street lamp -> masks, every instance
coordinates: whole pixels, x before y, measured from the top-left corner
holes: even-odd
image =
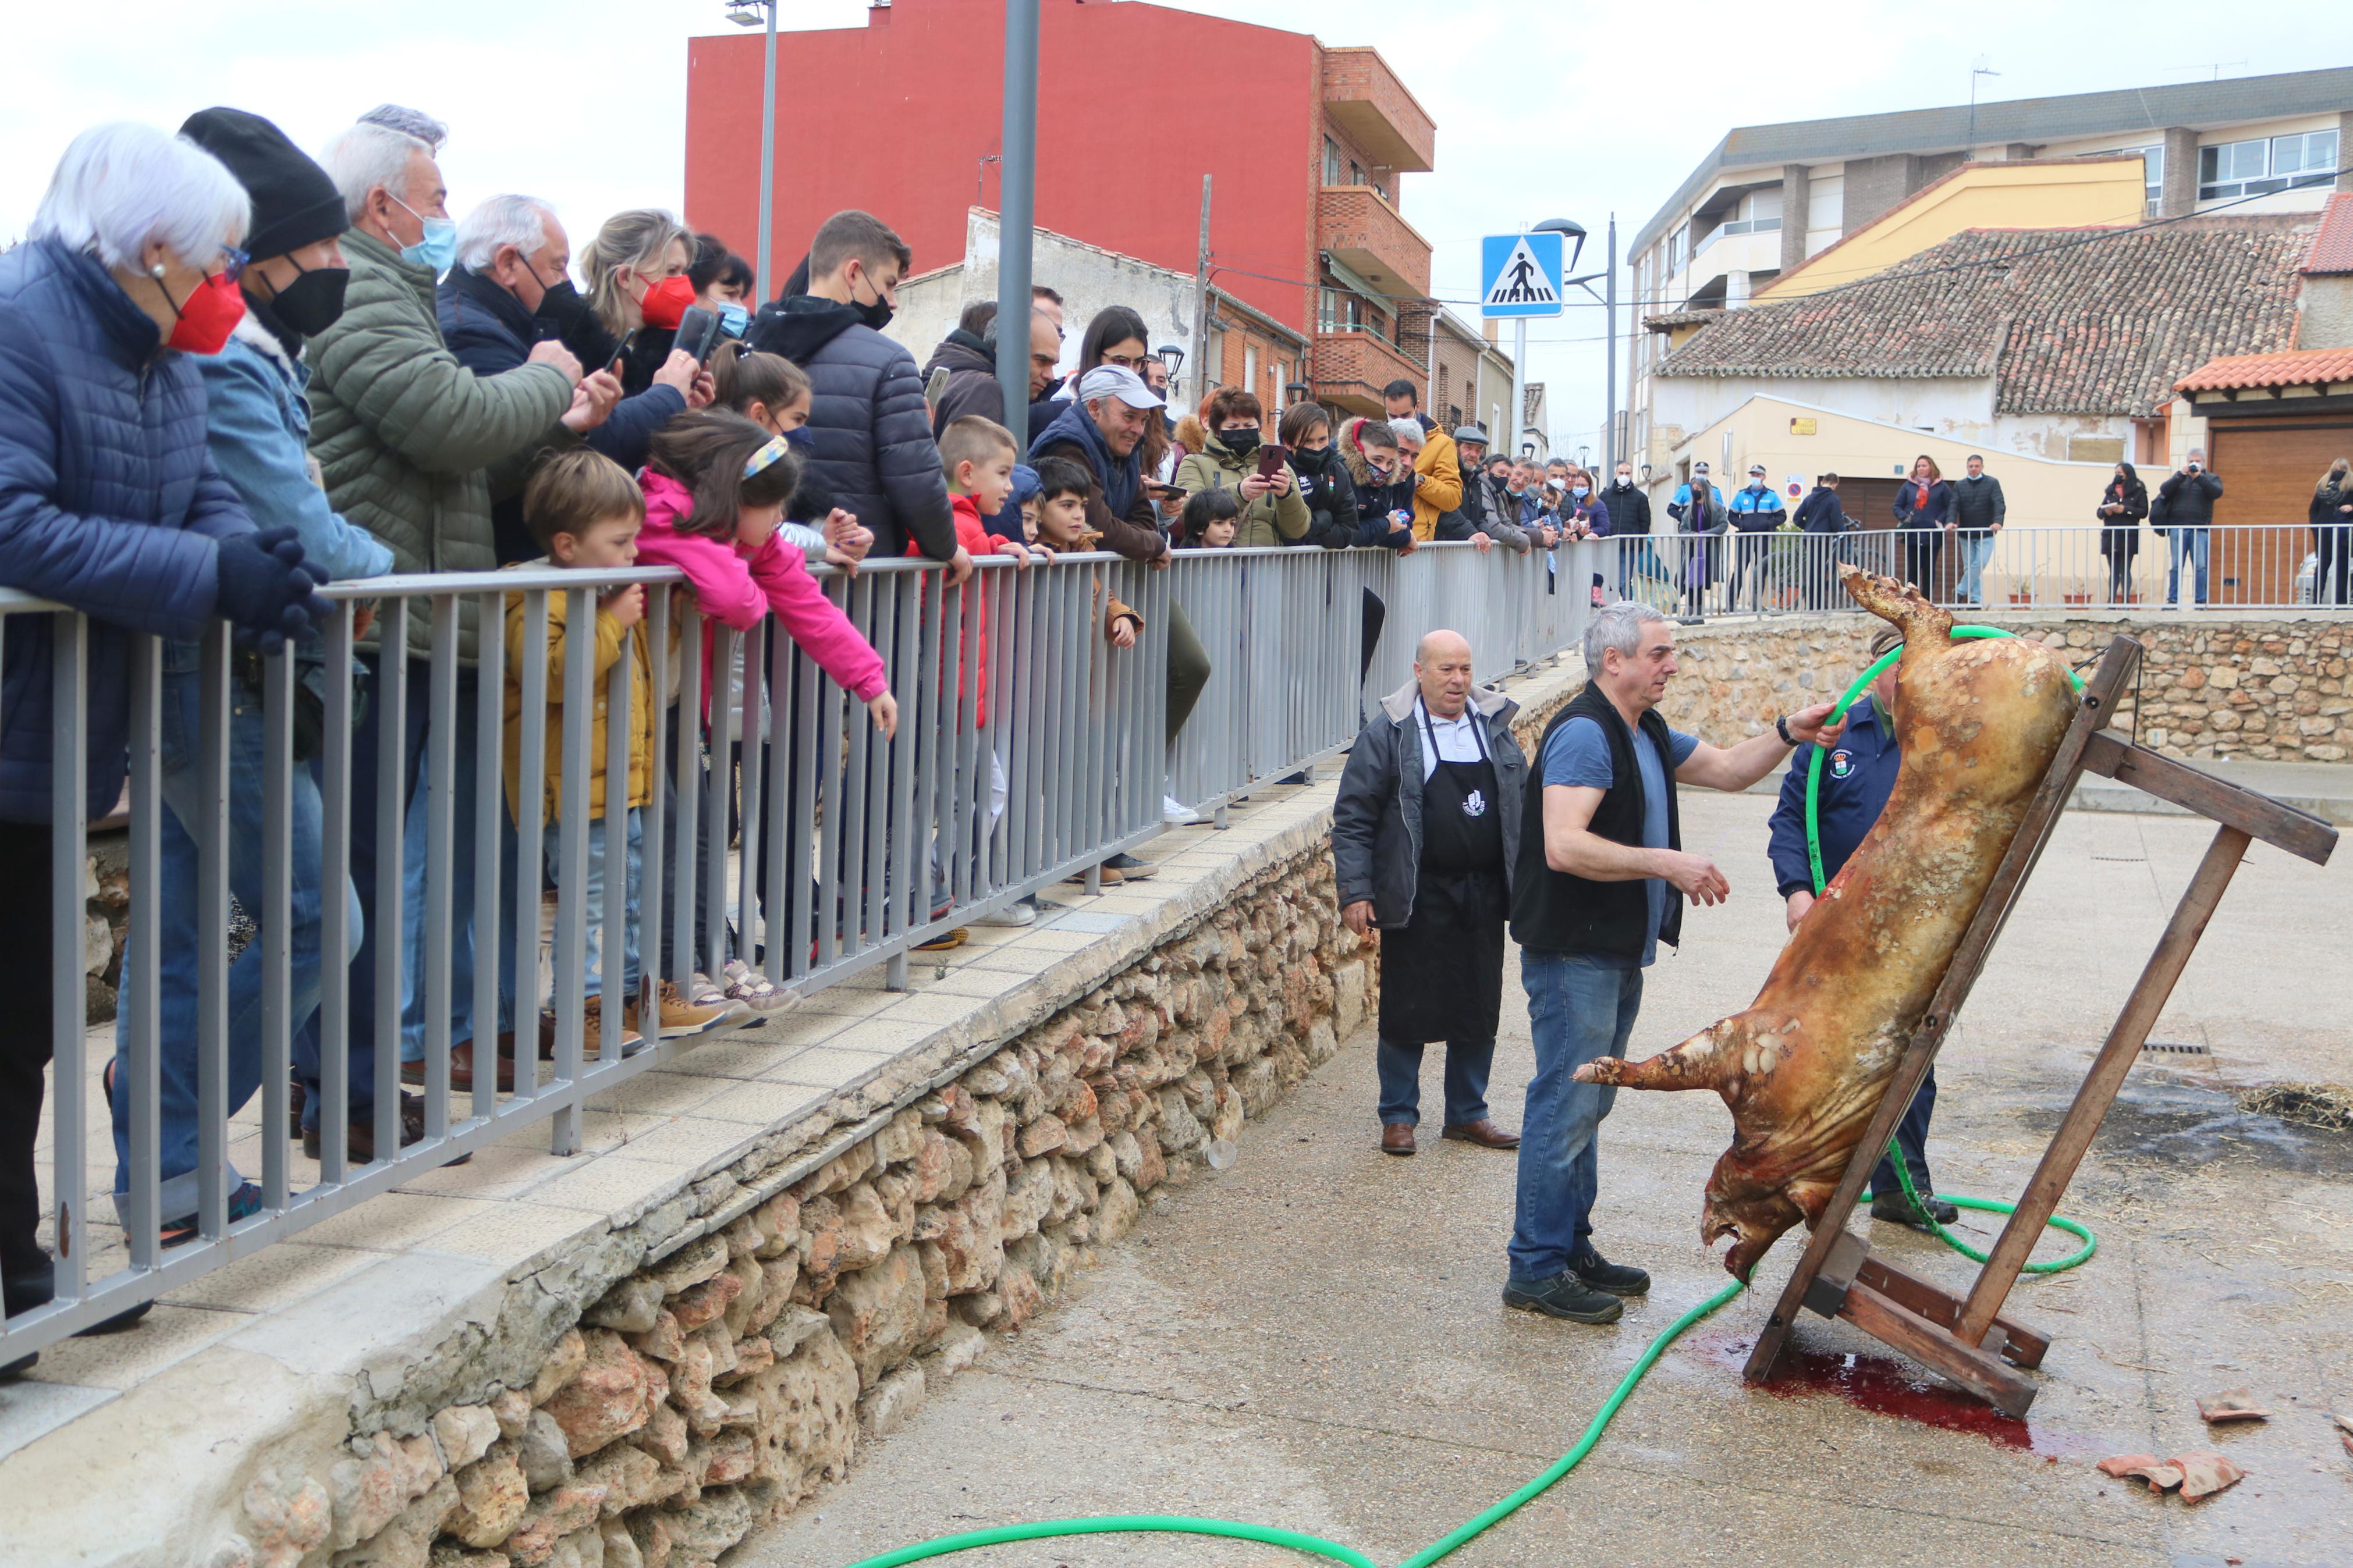
[[[1615,336],[1616,227],[1614,212],[1609,217],[1605,268],[1602,272],[1566,278],[1565,284],[1581,287],[1605,307],[1605,422],[1603,444],[1605,469],[1614,473],[1616,452]],[[1538,231],[1555,231],[1575,238],[1576,246],[1564,267],[1565,272],[1574,268],[1587,232],[1572,221],[1556,219],[1535,226]],[[1597,294],[1591,286],[1596,279],[1603,280],[1606,294]]]
[[[728,21],[744,28],[765,24],[763,82],[763,125],[760,166],[760,191],[754,290],[754,305],[767,300],[770,275],[776,120],[776,0],[730,0],[724,13]]]

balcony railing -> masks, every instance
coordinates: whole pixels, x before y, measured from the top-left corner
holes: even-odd
[[[1431,247],[1428,242],[1370,185],[1324,186],[1318,197],[1318,247],[1335,261],[1388,295],[1418,298],[1429,293]]]

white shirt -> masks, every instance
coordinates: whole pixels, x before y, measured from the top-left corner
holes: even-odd
[[[1424,781],[1426,784],[1441,762],[1475,763],[1485,760],[1476,728],[1480,718],[1475,704],[1467,701],[1462,714],[1451,721],[1431,712],[1418,696],[1415,722],[1418,728],[1426,717],[1429,726],[1424,737],[1435,739],[1435,754],[1428,745],[1423,748]]]

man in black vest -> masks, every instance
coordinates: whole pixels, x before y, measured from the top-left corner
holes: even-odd
[[[1676,667],[1673,627],[1651,605],[1622,600],[1593,615],[1583,639],[1588,685],[1547,727],[1527,782],[1511,926],[1528,996],[1537,1072],[1526,1093],[1505,1306],[1593,1324],[1617,1320],[1621,1298],[1647,1292],[1648,1274],[1602,1258],[1591,1241],[1590,1213],[1598,1192],[1597,1132],[1614,1099],[1614,1089],[1572,1081],[1577,1068],[1604,1054],[1622,1056],[1641,1003],[1643,973],[1661,941],[1678,943],[1684,898],[1713,906],[1729,897],[1727,879],[1707,857],[1681,849],[1675,785],[1685,784],[1737,793],[1765,776],[1798,743],[1835,740],[1826,703],[1776,721],[1774,729],[1726,749],[1672,730],[1655,710]]]
[[[1360,937],[1371,924],[1383,931],[1377,1055],[1383,1152],[1401,1157],[1415,1154],[1421,1061],[1427,1042],[1447,1042],[1444,1137],[1491,1149],[1514,1149],[1520,1141],[1492,1122],[1484,1098],[1500,1014],[1504,931],[1527,763],[1510,727],[1518,707],[1502,693],[1472,685],[1472,647],[1456,632],[1437,629],[1420,639],[1411,680],[1385,700],[1351,750],[1334,809],[1333,843],[1338,896],[1345,923]]]

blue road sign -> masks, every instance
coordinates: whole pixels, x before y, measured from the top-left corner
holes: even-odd
[[[1552,317],[1562,313],[1563,235],[1549,231],[1485,237],[1482,240],[1482,315],[1488,318]]]

